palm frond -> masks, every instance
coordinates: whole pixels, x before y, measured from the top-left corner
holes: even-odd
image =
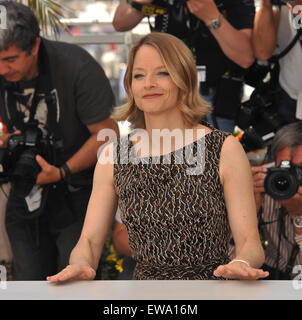
[[[56,36],[63,30],[66,29],[66,25],[59,20],[64,17],[64,13],[71,9],[69,9],[61,4],[54,0],[17,0],[17,1],[26,5],[34,12],[39,22],[41,29],[41,33],[46,36],[52,34]]]

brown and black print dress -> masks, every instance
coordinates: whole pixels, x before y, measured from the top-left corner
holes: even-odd
[[[138,165],[130,161],[125,165],[119,162],[121,141],[117,144],[114,168],[114,182],[119,201],[119,206],[121,213],[121,218],[129,233],[129,243],[133,253],[133,257],[137,262],[133,278],[143,280],[202,279],[218,279],[213,276],[213,272],[219,265],[229,263],[228,248],[230,233],[223,190],[219,176],[219,162],[222,145],[228,134],[215,129],[202,138],[205,148],[203,173],[196,175],[188,175],[186,170],[190,165],[185,162],[181,164],[175,160],[185,148],[171,153],[171,164],[165,164],[162,156],[158,157],[161,163],[157,164],[151,163],[151,158],[140,158]],[[193,149],[193,156],[197,151],[197,140],[191,144]],[[129,140],[128,145],[128,152],[131,153],[132,145]]]

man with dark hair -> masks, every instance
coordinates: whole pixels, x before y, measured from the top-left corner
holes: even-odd
[[[0,5],[5,7],[7,12],[7,28],[0,30],[0,115],[8,130],[8,134],[1,138],[2,147],[10,147],[11,153],[6,155],[12,167],[6,174],[12,186],[7,205],[6,226],[13,252],[13,280],[44,280],[46,276],[64,268],[68,263],[68,258],[80,235],[91,190],[93,172],[97,157],[97,152],[102,142],[97,141],[97,135],[100,130],[107,128],[118,131],[117,125],[110,117],[114,103],[112,90],[102,68],[85,50],[75,45],[54,41],[49,41],[39,36],[39,27],[37,19],[29,8],[13,1],[0,1]]]
[[[297,265],[302,265],[302,186],[300,185],[297,192],[289,199],[279,201],[272,198],[267,194],[268,190],[264,188],[264,182],[268,169],[262,166],[252,167],[254,186],[254,191],[259,219],[259,228],[265,248],[265,264],[262,269],[269,271],[270,275],[267,279],[275,279],[279,280],[286,279],[290,279],[295,276],[293,268]],[[275,135],[271,148],[271,154],[276,166],[280,165],[281,161],[289,160],[293,165],[302,167],[302,121],[297,121],[282,127]]]

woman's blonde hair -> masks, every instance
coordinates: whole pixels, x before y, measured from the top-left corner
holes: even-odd
[[[135,105],[135,101],[131,90],[132,78],[132,74],[135,57],[140,47],[147,45],[152,47],[157,50],[172,80],[179,89],[179,108],[183,115],[185,121],[189,126],[193,126],[199,123],[202,118],[211,111],[210,105],[200,96],[198,88],[197,71],[194,58],[189,48],[179,39],[174,36],[164,33],[152,32],[139,40],[131,49],[129,56],[127,68],[124,79],[124,86],[128,96],[128,102],[120,107],[116,107],[112,116],[115,120],[120,121],[128,120],[133,128],[145,128],[144,113]]]

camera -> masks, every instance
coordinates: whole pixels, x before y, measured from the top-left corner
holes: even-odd
[[[238,113],[236,120],[236,125],[245,131],[240,141],[245,151],[247,152],[258,149],[261,149],[268,145],[274,136],[276,131],[284,125],[286,124],[285,120],[279,115],[275,107],[274,99],[276,90],[278,90],[271,87],[270,83],[263,83],[262,85],[256,88],[252,93],[250,99],[242,104]]]
[[[38,121],[34,121],[29,123],[25,123],[21,134],[14,134],[9,137],[6,148],[0,148],[0,184],[10,182],[12,186],[12,190],[20,197],[25,197],[28,195],[35,184],[37,176],[41,169],[35,158],[38,153],[50,163],[53,163],[53,153],[52,142],[49,136],[44,136],[38,125]]]
[[[269,168],[264,183],[265,192],[273,198],[277,200],[286,200],[291,198],[297,193],[299,186],[302,186],[302,167],[294,166],[291,162],[287,160],[283,160],[278,167],[273,168]]]
[[[153,0],[152,3],[153,4],[155,4],[166,8],[170,6],[182,6],[186,4],[187,0]]]
[[[271,0],[271,3],[274,5],[280,6],[282,5],[286,5],[287,2],[295,2],[295,0]]]

